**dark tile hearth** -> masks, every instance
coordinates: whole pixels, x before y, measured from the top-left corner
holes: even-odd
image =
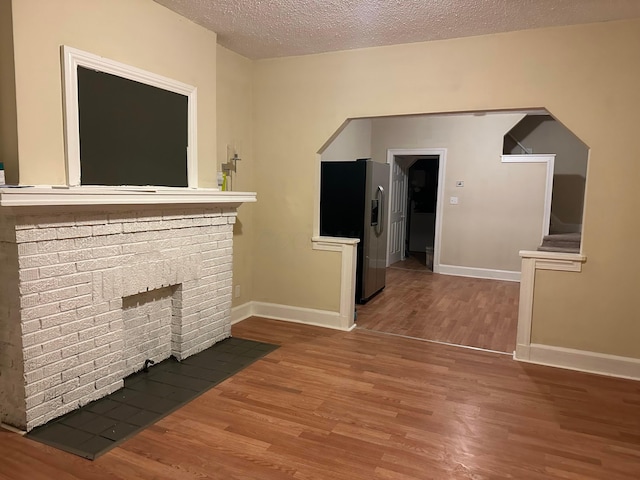
[[[172,357],[150,368],[148,372],[139,372],[126,378],[122,389],[35,429],[28,433],[27,437],[92,460],[134,435],[277,348],[277,345],[236,338],[229,338],[218,343],[206,350],[179,362]]]

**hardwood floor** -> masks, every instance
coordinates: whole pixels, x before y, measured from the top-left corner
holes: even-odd
[[[327,479],[350,480],[392,479],[415,480],[436,479],[449,480],[638,479],[640,471],[640,383],[515,362],[508,356],[394,337],[363,330],[343,332],[263,319],[251,318],[233,327],[234,336],[281,344],[280,348],[148,429],[93,462],[42,445],[15,434],[0,430],[0,480],[154,479],[192,480],[199,479]]]
[[[357,306],[357,326],[370,330],[453,344],[469,346],[508,353],[512,353],[515,348],[519,292],[519,283],[434,274],[424,268],[418,268],[417,263],[407,258],[399,268],[387,268],[387,288],[366,304]]]

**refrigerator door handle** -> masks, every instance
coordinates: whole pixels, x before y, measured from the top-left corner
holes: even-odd
[[[385,213],[384,206],[384,188],[380,185],[377,187],[376,198],[378,205],[378,217],[376,225],[376,232],[379,236],[383,231],[384,213]]]

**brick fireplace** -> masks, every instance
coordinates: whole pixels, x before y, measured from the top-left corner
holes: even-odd
[[[255,200],[255,194],[195,190],[178,192],[174,190],[145,191],[92,189],[85,187],[60,191],[44,187],[27,189],[0,189],[0,363],[0,422],[28,430],[121,388],[124,377],[143,368],[145,360],[160,361],[172,355],[181,360],[230,336],[233,226],[239,203]]]

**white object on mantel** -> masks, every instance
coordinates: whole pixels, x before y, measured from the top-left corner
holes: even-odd
[[[255,192],[244,192],[222,191],[215,189],[189,189],[173,187],[94,187],[82,186],[78,187],[34,186],[20,186],[16,187],[0,187],[0,206],[7,207],[40,206],[104,205],[148,205],[171,204],[219,204],[229,206],[235,206],[245,203],[257,201],[257,196]]]

